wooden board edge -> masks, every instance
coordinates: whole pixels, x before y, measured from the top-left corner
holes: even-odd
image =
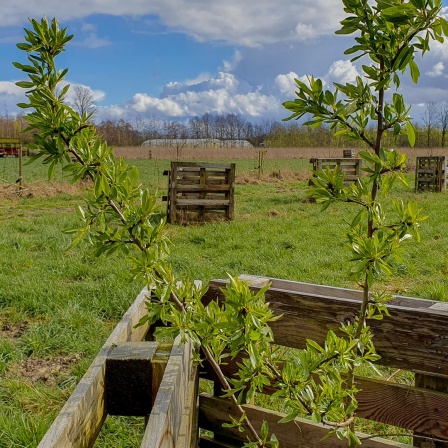
[[[339,440],[334,436],[328,439],[322,440],[329,430],[328,428],[305,419],[298,418],[288,423],[281,424],[277,423],[285,414],[246,404],[244,408],[251,422],[257,430],[260,430],[263,420],[267,420],[271,432],[275,433],[282,448],[310,448],[327,447],[342,448],[347,446],[347,441]],[[235,415],[233,407],[229,400],[202,393],[199,397],[199,424],[200,428],[212,431],[216,434],[221,434],[237,441],[246,441],[247,432],[240,433],[236,428],[222,428],[222,423],[230,422],[229,414]],[[367,434],[357,433],[358,437],[363,441],[362,448],[388,448],[392,447],[409,448],[413,446],[380,438],[369,438]]]
[[[129,308],[115,328],[99,352],[75,389],[40,442],[37,448],[64,448],[68,447],[77,448],[89,447],[96,438],[104,421],[106,414],[104,396],[105,370],[105,364],[107,356],[112,349],[113,345],[119,342],[136,341],[142,340],[147,329],[145,326],[134,328],[146,311],[145,301],[148,295],[147,289],[143,289]]]
[[[153,406],[141,444],[141,448],[150,448],[175,447],[179,436],[181,426],[182,418],[187,401],[188,391],[188,387],[193,367],[192,359],[193,349],[191,341],[181,345],[179,336],[175,341]]]

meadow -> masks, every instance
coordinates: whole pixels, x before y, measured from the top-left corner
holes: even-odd
[[[142,286],[131,280],[128,267],[120,256],[104,259],[90,257],[87,242],[67,251],[70,239],[64,232],[77,226],[74,207],[82,202],[89,185],[70,186],[59,168],[53,181],[46,181],[46,168],[38,162],[24,167],[24,188],[19,197],[17,184],[18,160],[11,158],[0,159],[0,331],[0,448],[35,447],[116,323],[132,302]],[[266,157],[263,176],[259,179],[252,151],[249,158],[236,160],[235,220],[230,222],[213,222],[188,226],[168,225],[167,232],[173,244],[171,258],[175,271],[181,276],[205,281],[243,273],[342,287],[355,287],[348,276],[350,254],[345,239],[347,224],[355,212],[353,206],[339,203],[322,213],[319,206],[309,199],[306,192],[310,173],[309,155],[286,158]],[[397,186],[391,197],[418,201],[428,218],[421,226],[422,243],[409,242],[403,250],[401,261],[395,263],[393,277],[381,279],[377,286],[396,294],[448,301],[448,279],[447,193],[414,193],[414,172],[410,169],[407,175],[409,187]],[[135,447],[143,427],[142,419],[108,418],[95,447]],[[143,186],[156,190],[160,198],[166,193],[167,181],[162,172],[169,167],[169,157],[131,160],[139,169]],[[160,199],[160,210],[163,214],[166,206]]]

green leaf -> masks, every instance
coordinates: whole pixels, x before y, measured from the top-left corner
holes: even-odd
[[[410,121],[407,121],[406,124],[406,132],[408,140],[409,143],[411,147],[414,147],[416,139],[416,135],[414,126],[413,125]]]
[[[287,423],[294,420],[296,417],[297,416],[293,413],[292,413],[288,415],[279,420],[278,423]]]
[[[416,14],[416,10],[415,6],[408,4],[400,4],[399,6],[395,6],[383,9],[381,13],[382,17],[387,21],[396,25],[405,25],[412,21]]]
[[[411,74],[411,78],[415,84],[416,83],[419,81],[420,73],[418,66],[413,59],[409,63],[410,70]]]

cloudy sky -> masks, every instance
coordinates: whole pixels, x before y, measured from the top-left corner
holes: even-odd
[[[0,115],[18,113],[16,104],[24,100],[23,92],[13,84],[24,76],[11,65],[13,61],[26,62],[26,55],[16,48],[16,43],[23,41],[23,28],[28,26],[28,18],[54,17],[75,36],[58,60],[59,67],[70,69],[67,79],[72,86],[81,85],[90,88],[98,106],[96,121],[124,119],[129,121],[154,117],[163,119],[184,120],[207,112],[239,114],[250,120],[281,119],[288,115],[281,105],[282,101],[294,99],[294,78],[309,75],[324,78],[327,83],[352,81],[359,72],[359,66],[353,65],[342,52],[353,43],[352,38],[333,35],[344,15],[341,0],[68,0],[1,0],[0,49],[2,57],[0,72]],[[428,101],[448,101],[448,43],[435,45],[420,63],[422,77],[418,86],[414,86],[406,77],[402,85],[406,101],[413,104],[413,115],[417,119],[424,109],[423,104]],[[448,16],[448,0],[444,0],[444,14]]]

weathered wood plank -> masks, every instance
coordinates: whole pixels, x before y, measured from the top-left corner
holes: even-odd
[[[313,284],[260,276],[256,276],[244,274],[239,276],[239,278],[254,286],[258,284],[265,285],[271,282],[272,288],[325,296],[337,298],[352,299],[362,301],[362,291],[358,290],[322,285]],[[389,303],[397,306],[401,306],[413,308],[427,308],[440,306],[441,302],[432,300],[402,296],[397,296]],[[443,307],[448,311],[448,307],[444,303]]]
[[[390,304],[388,308],[391,316],[379,321],[370,322],[374,337],[376,349],[382,358],[380,364],[391,367],[448,377],[448,313],[444,309],[419,307],[412,308]],[[271,287],[266,294],[267,301],[271,303],[274,313],[284,317],[271,325],[277,342],[283,345],[302,349],[308,337],[322,344],[329,329],[339,332],[340,323],[352,321],[357,314],[359,307],[359,300],[351,298],[338,298],[322,295],[279,289]],[[220,289],[226,285],[225,281],[217,280],[210,283],[208,292],[204,298],[205,302],[222,296]]]
[[[190,199],[177,199],[176,202],[178,207],[183,206],[181,207],[188,206],[205,206],[209,207],[224,206],[228,206],[229,204],[229,200],[227,199],[218,200],[212,199],[208,199],[192,198]]]
[[[211,184],[204,185],[190,184],[188,185],[178,185],[177,190],[178,193],[189,192],[225,192],[229,190],[231,185],[227,184],[217,184],[209,185]]]
[[[328,447],[341,448],[347,446],[347,442],[338,440],[335,436],[325,440],[321,440],[330,430],[322,425],[318,425],[304,419],[298,419],[282,424],[277,423],[285,414],[268,410],[247,404],[244,408],[252,424],[259,431],[264,420],[268,422],[271,433],[275,434],[283,448],[323,448]],[[234,439],[236,446],[241,446],[242,442],[246,441],[247,432],[241,433],[235,428],[223,428],[222,423],[230,423],[229,415],[236,415],[234,407],[229,400],[218,398],[208,394],[199,394],[199,427]],[[363,440],[362,448],[410,447],[410,445],[400,443],[377,438],[367,439],[365,434],[357,434]]]
[[[439,439],[448,439],[448,394],[427,390],[422,388],[392,383],[384,381],[364,378],[357,378],[357,385],[361,390],[357,396],[358,404],[357,416],[379,422],[407,429]]]
[[[420,374],[415,374],[415,385],[420,388],[444,393],[444,395],[448,393],[448,379],[436,377]],[[443,438],[448,439],[448,435],[445,433],[445,437],[442,436],[438,437],[434,435],[434,433],[427,430],[418,428],[414,433],[414,446],[423,448],[428,445],[428,442],[424,436],[432,435],[438,438]],[[448,415],[448,410],[440,405],[434,408],[439,418],[431,419],[432,424],[437,430],[440,424],[440,417],[444,417]],[[440,440],[432,443],[432,448],[448,448],[448,440],[445,443]]]
[[[148,328],[144,326],[134,328],[142,316],[147,312],[145,302],[148,292],[144,289],[139,295],[111,334],[72,394],[69,398],[37,448],[86,448],[92,446],[106,416],[104,387],[105,373],[105,361],[113,346],[119,342],[143,340]]]
[[[187,343],[179,346],[179,337],[174,344],[152,409],[141,445],[141,448],[170,448],[177,447],[178,439],[181,434],[184,441],[188,435],[181,433],[182,418],[186,412],[185,408],[188,402],[189,385],[194,367],[192,361],[193,351],[191,343]]]
[[[448,393],[436,392],[412,386],[399,384],[387,381],[357,377],[356,382],[357,388],[361,390],[357,395],[358,405],[357,416],[363,418],[403,428],[440,439],[448,438]],[[228,377],[234,376],[238,369],[236,362],[241,362],[241,358],[230,361],[226,360],[226,364],[221,366],[223,373]],[[203,364],[208,369],[203,376],[216,382],[219,381],[206,362]],[[264,394],[272,394],[277,390],[272,387],[268,387],[264,389]]]

